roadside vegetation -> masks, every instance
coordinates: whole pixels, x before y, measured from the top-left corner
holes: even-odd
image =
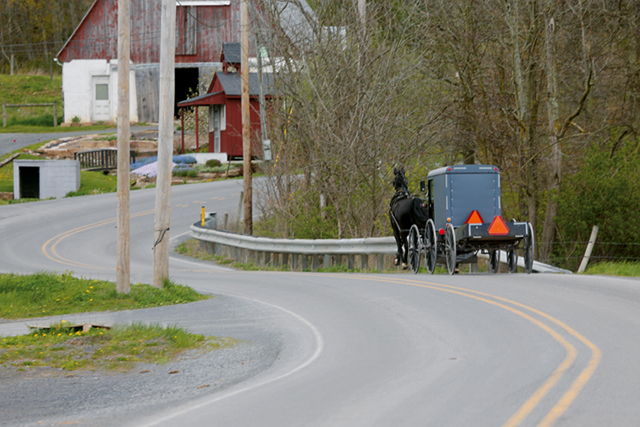
[[[640,277],[640,262],[600,262],[590,265],[584,274],[597,275],[617,276],[632,277]]]
[[[200,334],[194,334],[176,326],[163,327],[159,325],[134,324],[129,326],[117,326],[113,328],[92,328],[85,332],[63,320],[60,324],[54,324],[47,328],[36,329],[27,335],[4,337],[0,337],[0,367],[4,365],[16,367],[20,370],[42,366],[72,370],[82,369],[128,371],[135,367],[137,363],[147,363],[160,364],[169,362],[188,350],[207,351],[234,346],[238,341],[228,338],[206,337]]]
[[[134,324],[127,326],[95,327],[83,332],[82,325],[73,325],[65,319],[48,327],[35,329],[30,333],[22,336],[0,337],[0,363],[24,369],[33,366],[47,366],[69,370],[80,369],[112,369],[124,371],[133,367],[136,362],[159,363],[167,362],[187,350],[206,351],[236,345],[236,340],[228,338],[207,338],[175,326],[164,327],[157,325]],[[99,280],[76,278],[68,272],[63,274],[41,273],[30,275],[0,274],[0,320],[32,318],[95,311],[108,311],[147,308],[193,302],[210,298],[167,280],[161,289],[142,284],[132,285],[128,295],[116,292],[114,283]]]
[[[0,319],[19,319],[95,311],[108,311],[147,308],[192,302],[210,298],[194,291],[190,288],[175,284],[167,279],[161,289],[145,284],[132,284],[129,294],[118,293],[114,283],[100,280],[73,277],[70,272],[62,274],[44,272],[31,275],[0,274]]]

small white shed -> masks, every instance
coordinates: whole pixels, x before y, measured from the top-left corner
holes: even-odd
[[[72,123],[74,116],[78,118],[80,123],[117,122],[118,88],[118,63],[116,59],[108,61],[100,59],[98,60],[75,60],[63,63],[63,85],[64,123]],[[130,122],[137,123],[138,119],[135,72],[130,69]]]
[[[61,198],[71,191],[77,191],[80,187],[80,163],[76,160],[14,160],[14,199],[27,198],[47,199],[50,198]]]

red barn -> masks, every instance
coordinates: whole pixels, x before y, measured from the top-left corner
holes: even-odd
[[[223,64],[223,71],[215,72],[207,94],[177,103],[179,108],[209,106],[209,152],[226,153],[230,158],[243,156],[241,93],[241,79],[242,71],[240,61],[240,43],[225,43],[221,60]],[[263,152],[260,140],[260,106],[259,102],[260,86],[258,73],[249,73],[250,118],[252,138],[252,154],[259,156]],[[272,73],[263,73],[263,93],[266,99],[270,99],[273,77]]]
[[[72,35],[57,55],[57,59],[63,63],[63,85],[65,122],[70,122],[75,115],[85,121],[114,121],[116,115],[117,83],[117,0],[96,0]],[[176,67],[176,100],[186,99],[190,94],[204,92],[212,75],[223,68],[219,60],[224,42],[236,42],[240,40],[240,0],[181,0],[177,2],[176,43],[175,57]],[[136,114],[135,121],[158,122],[158,106],[161,17],[161,0],[132,0],[131,5],[131,45],[132,97],[132,118]],[[314,14],[303,0],[304,15],[296,6],[288,4],[282,11],[277,25],[294,38],[305,26],[305,15]],[[252,21],[255,31],[260,16],[260,1],[251,1]],[[249,56],[254,56],[257,48],[255,34],[252,30],[249,37]]]

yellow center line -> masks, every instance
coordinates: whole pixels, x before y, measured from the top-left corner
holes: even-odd
[[[490,298],[508,303],[536,314],[556,324],[591,349],[592,355],[586,367],[540,423],[537,427],[551,427],[557,420],[569,407],[592,376],[600,362],[602,354],[598,347],[572,328],[559,320],[539,310],[521,303],[491,294],[459,287],[429,282],[421,282],[413,280],[400,278],[394,280],[373,277],[361,278],[350,276],[340,276],[347,278],[359,280],[369,280],[388,283],[394,283],[437,290],[471,298],[500,307],[526,319],[542,329],[550,335],[565,348],[566,356],[562,362],[544,382],[510,418],[502,427],[516,427],[523,421],[557,383],[575,361],[577,352],[574,346],[547,325],[521,311],[498,302],[486,298]]]
[[[66,238],[84,231],[99,227],[100,226],[111,224],[116,222],[116,218],[111,218],[82,226],[62,233],[55,236],[44,243],[41,249],[43,254],[52,261],[74,267],[78,267],[101,270],[110,270],[110,268],[91,265],[80,262],[67,259],[58,254],[56,248],[57,244]],[[132,218],[147,215],[152,213],[156,210],[150,210],[137,213],[130,216]],[[51,253],[51,256],[48,252],[48,249]]]
[[[551,410],[537,427],[551,427],[555,422],[569,407],[586,384],[590,379],[600,363],[602,356],[601,350],[593,343],[565,323],[541,311],[529,306],[508,299],[477,291],[446,285],[437,284],[440,286],[455,289],[459,289],[476,294],[488,296],[495,299],[504,301],[532,312],[556,324],[581,342],[591,350],[591,357],[585,368],[565,393]],[[409,280],[407,282],[416,283]]]

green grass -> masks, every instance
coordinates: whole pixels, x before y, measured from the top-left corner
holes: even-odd
[[[67,194],[66,197],[71,197],[95,194],[109,193],[117,191],[117,176],[113,175],[106,175],[102,172],[88,171],[81,171],[81,184],[79,190]]]
[[[118,293],[114,283],[105,281],[72,277],[71,273],[60,274],[43,272],[31,275],[0,274],[0,319],[13,319],[28,318],[96,311],[137,309],[192,302],[210,298],[194,291],[190,288],[174,284],[166,279],[162,288],[141,284],[132,285],[129,294]]]
[[[92,328],[87,332],[69,327],[69,323],[64,320],[60,323],[52,325],[48,328],[42,328],[21,336],[3,337],[0,341],[0,366],[5,365],[16,367],[20,370],[26,370],[35,366],[46,366],[68,370],[84,369],[89,370],[108,370],[129,371],[139,362],[159,364],[168,362],[186,350],[206,351],[234,346],[238,340],[227,338],[206,337],[202,335],[190,333],[176,326],[163,327],[159,325],[146,325],[135,323],[129,326],[116,326],[112,329]]]
[[[63,119],[62,92],[62,79],[61,75],[51,77],[34,75],[0,75],[0,99],[7,104],[28,104],[57,102],[58,124],[62,123]],[[85,127],[53,127],[53,107],[9,107],[7,111],[7,127],[0,127],[0,133],[39,133],[56,131],[57,132],[72,132],[80,130],[92,131],[112,128],[116,125],[97,124]]]
[[[599,262],[601,263],[591,264],[586,270],[585,274],[618,276],[635,277],[640,277],[640,263],[636,262]]]

